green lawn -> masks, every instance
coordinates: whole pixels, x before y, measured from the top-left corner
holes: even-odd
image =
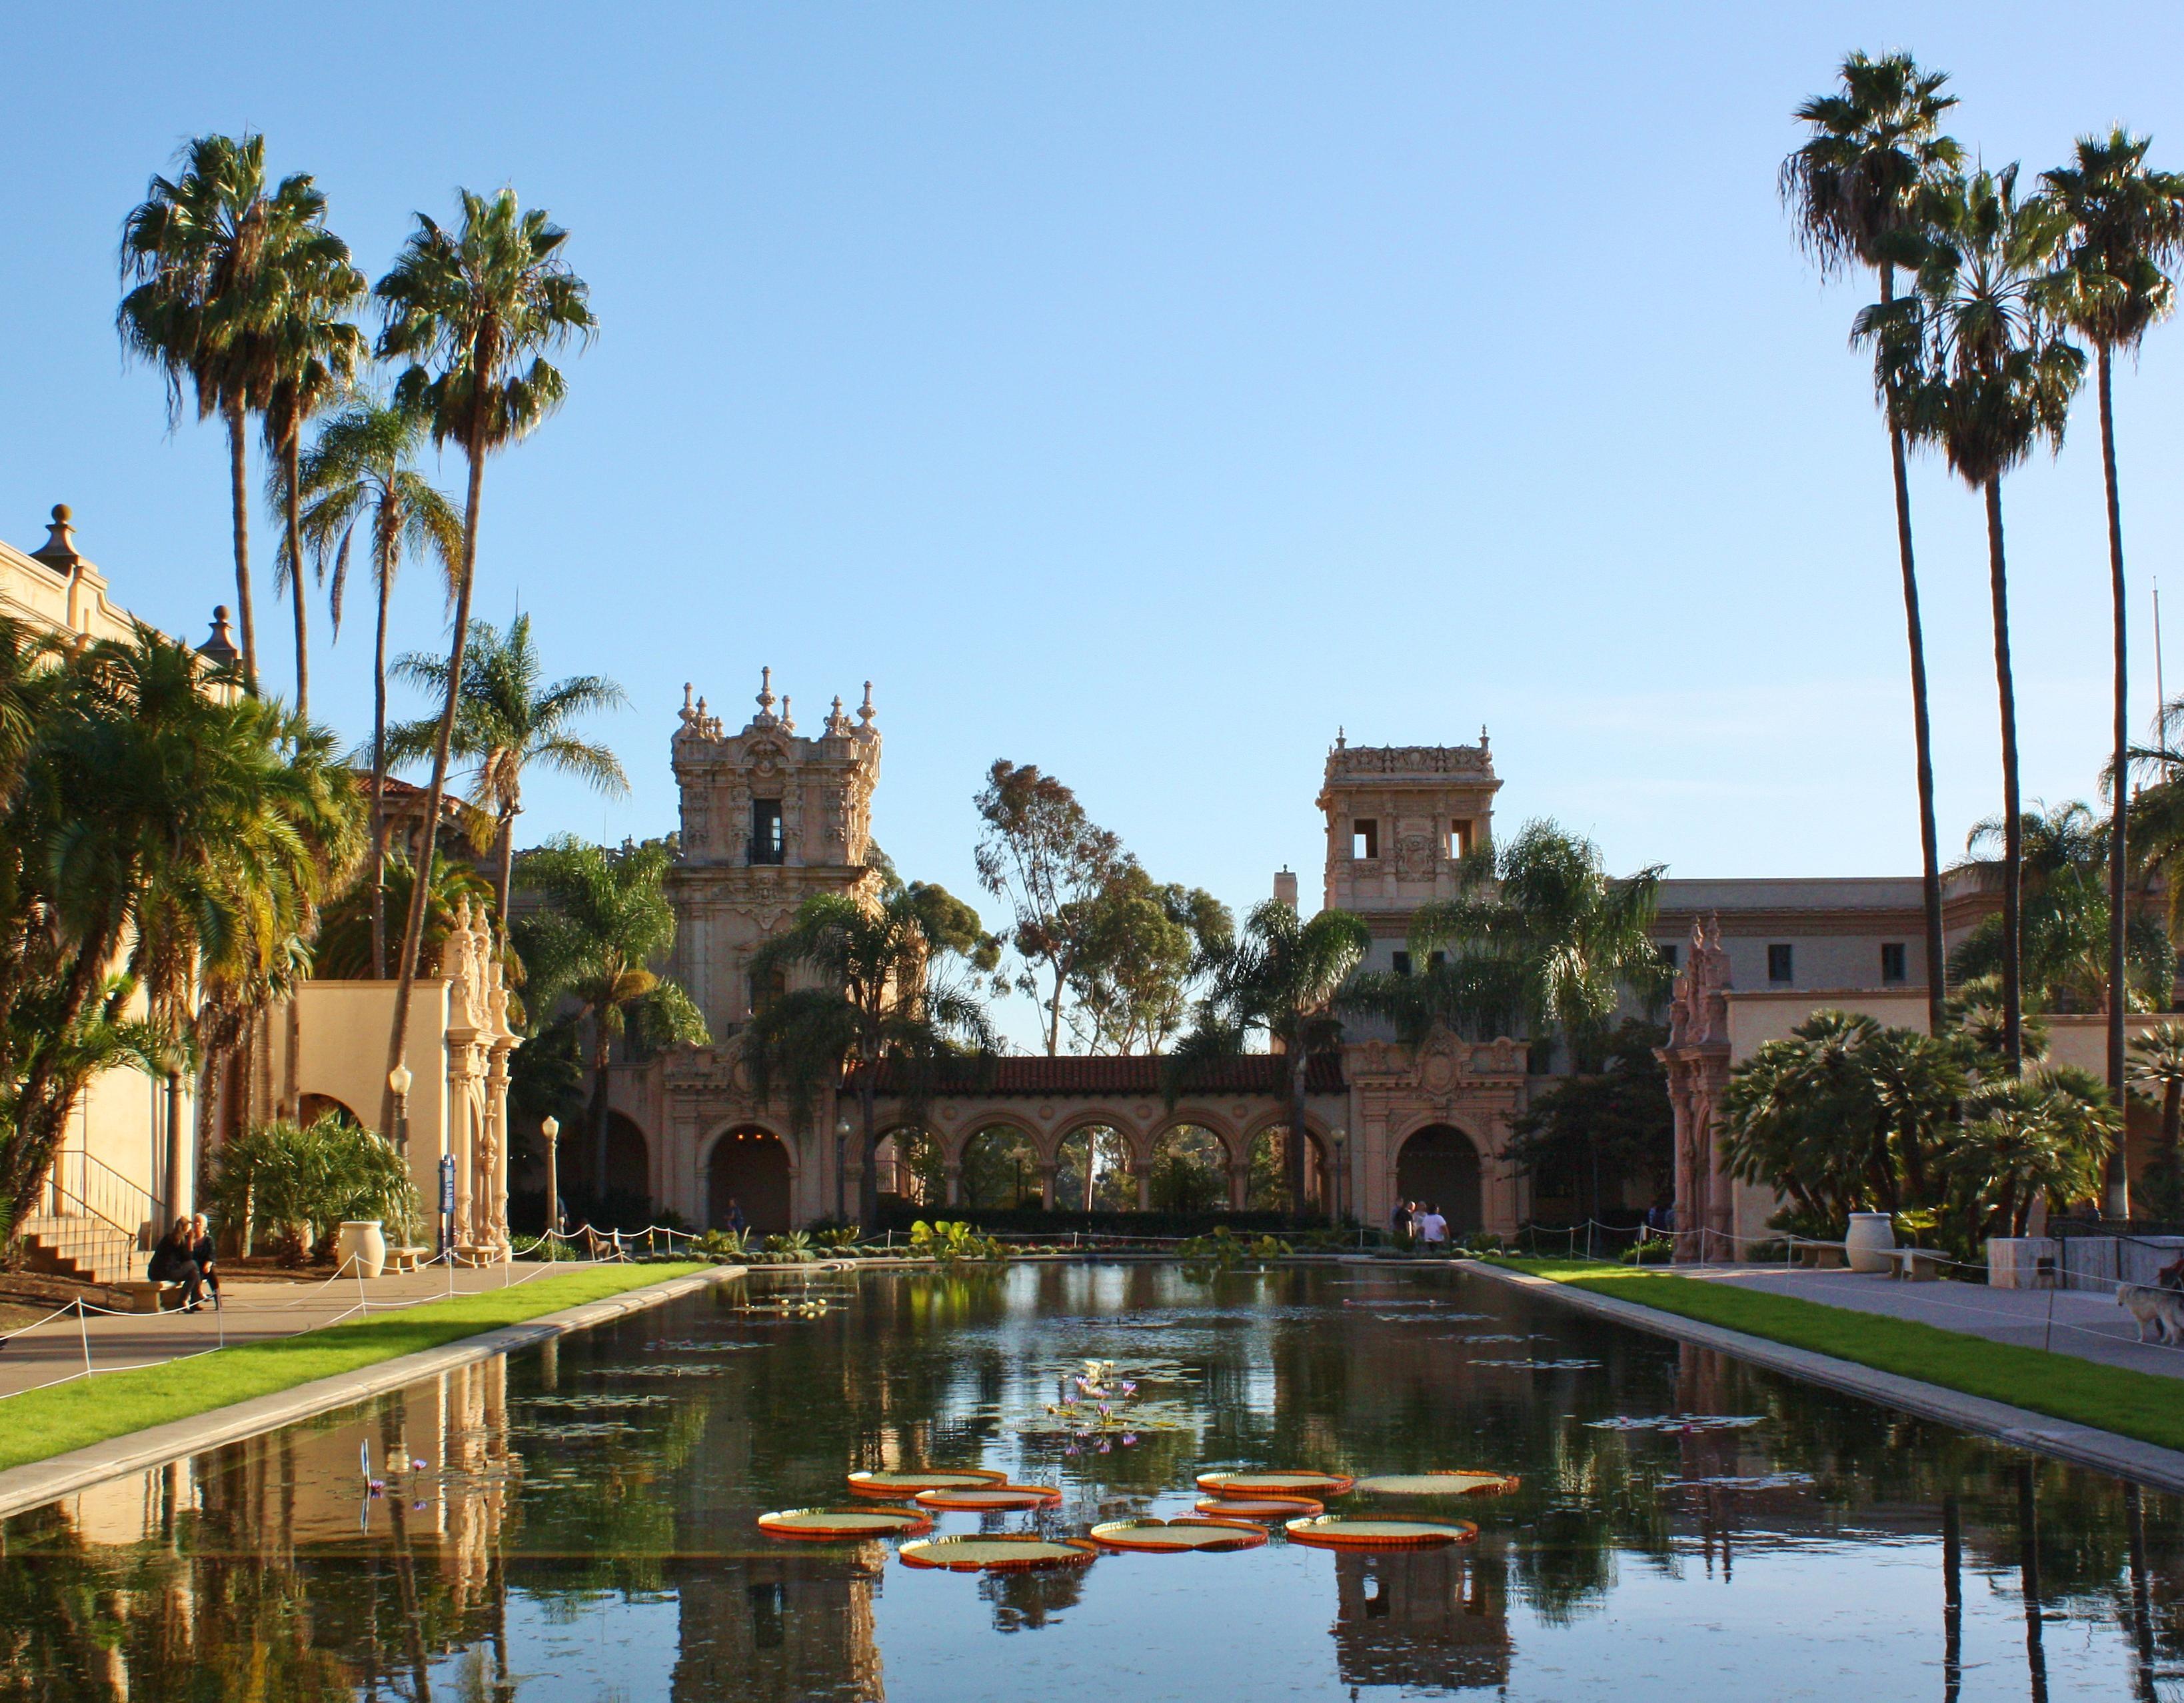
[[[1588,1261],[1498,1259],[1494,1263],[1613,1298],[2067,1420],[2171,1449],[2184,1449],[2184,1380],[2102,1365],[2047,1350],[1999,1343],[1930,1326],[1724,1284]]]
[[[0,1471],[332,1376],[705,1269],[695,1263],[611,1265],[534,1279],[511,1287],[426,1304],[412,1309],[326,1327],[279,1340],[237,1345],[187,1360],[108,1375],[33,1391],[0,1402]]]

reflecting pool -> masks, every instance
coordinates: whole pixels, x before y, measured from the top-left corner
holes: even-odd
[[[1478,1693],[1523,1700],[2184,1697],[2184,1504],[1544,1304],[1476,1276],[1347,1267],[1195,1277],[1170,1265],[1055,1265],[985,1270],[759,1277],[68,1499],[0,1524],[0,1699],[149,1699],[897,1700],[1379,1698]],[[1099,1520],[1189,1512],[1198,1471],[1301,1466],[1373,1475],[1482,1467],[1523,1475],[1512,1496],[1400,1510],[1476,1521],[1475,1544],[1392,1554],[1334,1553],[1283,1542],[1234,1554],[1109,1555],[1071,1572],[961,1576],[901,1566],[892,1543],[795,1544],[765,1538],[754,1522],[768,1510],[844,1505],[850,1471],[981,1465],[1065,1493],[1050,1511],[942,1515],[938,1530],[1081,1532]],[[1139,1386],[1128,1433],[1050,1413],[1088,1358]]]

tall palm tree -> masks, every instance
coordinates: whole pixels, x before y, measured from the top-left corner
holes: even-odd
[[[315,194],[312,213],[276,263],[277,303],[266,329],[269,382],[264,402],[262,426],[265,449],[273,464],[268,487],[285,521],[285,539],[276,561],[276,587],[286,584],[292,601],[297,657],[296,711],[308,717],[309,685],[308,629],[302,559],[300,463],[304,424],[348,390],[369,347],[364,332],[346,316],[367,293],[367,280],[351,263],[347,245],[323,226],[324,198]]]
[[[2111,835],[2106,1065],[2110,1093],[2120,1105],[2125,1093],[2128,819],[2130,806],[2126,581],[2112,406],[2112,364],[2117,349],[2136,349],[2149,328],[2174,306],[2174,284],[2167,271],[2184,245],[2184,175],[2147,170],[2145,160],[2151,140],[2117,126],[2106,137],[2079,137],[2071,165],[2042,174],[2046,191],[2070,221],[2064,269],[2059,279],[2067,321],[2094,348],[2111,582],[2114,670]],[[2109,1193],[2129,1190],[2120,1146]]]
[[[471,801],[496,853],[495,896],[500,917],[508,918],[515,819],[521,811],[523,773],[532,766],[577,778],[603,795],[627,795],[627,776],[611,750],[571,732],[571,724],[582,715],[627,706],[627,695],[616,683],[601,675],[571,677],[544,687],[528,615],[517,615],[504,637],[489,623],[474,620],[450,748],[453,755],[476,765]],[[430,756],[437,729],[433,720],[403,723],[387,734],[387,762],[397,766]],[[448,663],[437,656],[411,652],[393,665],[396,675],[443,698],[448,690]]]
[[[182,169],[172,178],[153,176],[145,200],[124,220],[120,256],[121,277],[129,288],[116,315],[125,352],[157,366],[165,376],[170,421],[180,416],[186,380],[200,420],[218,414],[228,430],[232,533],[244,683],[254,694],[259,689],[254,601],[249,569],[246,426],[250,415],[264,407],[271,388],[270,330],[280,308],[279,266],[323,212],[323,201],[307,174],[292,175],[268,193],[263,136],[246,133],[241,139],[211,134],[187,142],[176,158]]]
[[[1809,99],[1794,114],[1812,133],[1783,163],[1780,188],[1803,245],[1828,275],[1857,264],[1877,273],[1883,306],[1893,304],[1897,265],[1916,263],[1916,243],[1923,228],[1922,204],[1938,175],[1952,171],[1961,163],[1961,148],[1938,126],[1956,98],[1942,92],[1947,75],[1920,70],[1908,53],[1875,59],[1853,52],[1840,67],[1841,92]],[[1914,563],[1901,400],[1885,366],[1877,369],[1878,387],[1887,422],[1910,667],[1922,857],[1923,895],[1930,1032],[1941,1033],[1946,996],[1940,873],[1922,623]]]
[[[1242,935],[1216,957],[1208,992],[1192,1031],[1177,1043],[1167,1075],[1172,1093],[1188,1091],[1194,1070],[1206,1063],[1243,1052],[1251,1034],[1262,1031],[1285,1060],[1289,1122],[1284,1154],[1286,1186],[1292,1211],[1302,1211],[1306,1195],[1306,1086],[1310,1060],[1339,1047],[1343,1030],[1337,1002],[1371,946],[1371,931],[1364,919],[1351,912],[1327,907],[1304,922],[1285,902],[1263,901],[1247,915]]]
[[[568,235],[540,209],[522,211],[511,188],[488,198],[460,191],[461,221],[448,229],[423,214],[392,268],[375,288],[385,319],[376,352],[382,360],[410,362],[396,383],[395,403],[426,418],[436,445],[454,440],[465,455],[468,475],[445,698],[434,747],[425,817],[427,839],[437,831],[459,703],[475,577],[484,463],[488,456],[521,440],[556,409],[566,394],[566,380],[543,354],[573,339],[586,341],[596,328],[586,286],[560,254]],[[426,883],[417,883],[405,923],[389,1050],[390,1070],[406,1052],[410,995],[418,968]]]
[[[366,527],[376,599],[371,800],[370,975],[376,980],[386,977],[386,820],[387,629],[391,595],[404,556],[428,556],[440,562],[451,600],[461,550],[461,519],[452,503],[414,467],[427,427],[418,415],[368,400],[354,405],[328,420],[298,466],[296,483],[304,499],[299,531],[329,585],[333,633],[338,639],[351,548],[359,526]]]
[[[594,1175],[600,1194],[607,1192],[608,1079],[614,1040],[638,1023],[646,1040],[706,1044],[704,1019],[682,988],[650,969],[672,946],[676,920],[663,884],[672,856],[664,840],[610,850],[563,836],[526,855],[522,882],[543,902],[540,913],[526,919],[520,935],[532,1008],[544,1014],[565,995],[579,1002],[578,1017],[591,1023]]]
[[[787,989],[760,1002],[740,1041],[741,1053],[762,1097],[777,1075],[786,1078],[794,1099],[806,1108],[820,1086],[838,1083],[844,1067],[855,1065],[862,1120],[863,1180],[858,1209],[860,1221],[869,1224],[877,1208],[878,1065],[889,1060],[913,1073],[951,1053],[993,1052],[997,1042],[981,1002],[945,971],[950,959],[961,957],[975,969],[990,970],[999,961],[999,942],[984,933],[976,911],[937,885],[912,882],[866,902],[843,894],[816,895],[801,904],[787,930],[753,954],[751,977],[761,987],[798,969],[816,974],[816,986]],[[845,1144],[837,1131],[835,1218],[848,1222]]]
[[[2005,848],[2003,892],[2003,1043],[2013,1075],[2023,1064],[2020,959],[2021,812],[2014,681],[2009,643],[2002,480],[2042,441],[2059,449],[2070,402],[2083,377],[2084,356],[2056,319],[2049,272],[2068,231],[2061,210],[2043,198],[2019,198],[2014,165],[1997,173],[1982,170],[1936,193],[1930,209],[1934,228],[1913,298],[1861,315],[1860,334],[1875,338],[1890,379],[1907,399],[1911,432],[1939,443],[1953,471],[1984,496],[2003,762]]]

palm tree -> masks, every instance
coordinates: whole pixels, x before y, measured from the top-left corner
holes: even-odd
[[[844,894],[818,894],[803,902],[785,930],[754,953],[750,974],[760,987],[800,969],[816,975],[817,986],[784,990],[759,1002],[739,1045],[761,1097],[775,1076],[785,1076],[802,1117],[820,1086],[838,1084],[844,1066],[854,1065],[862,1116],[863,1181],[858,1209],[861,1220],[868,1224],[877,1207],[878,1066],[889,1060],[913,1075],[943,1058],[965,1051],[989,1053],[997,1044],[981,1002],[945,973],[949,959],[961,957],[975,969],[989,972],[999,961],[999,942],[985,934],[976,911],[937,885],[911,882],[865,902]],[[837,1131],[835,1218],[848,1222],[845,1143]]]
[[[2130,1086],[2148,1097],[2158,1094],[2160,1110],[2160,1130],[2156,1161],[2152,1168],[2169,1200],[2154,1207],[2164,1214],[2174,1210],[2180,1186],[2184,1186],[2184,1165],[2180,1164],[2180,1128],[2184,1126],[2184,1025],[2172,1019],[2135,1038],[2131,1044]]]
[[[2083,352],[2068,340],[2050,308],[2054,292],[2048,274],[2067,231],[2060,210],[2042,198],[2019,199],[2014,165],[1998,172],[1981,170],[1937,193],[1932,204],[1933,236],[1919,270],[1917,297],[1861,315],[1860,333],[1877,340],[1880,360],[1907,399],[1913,435],[1938,440],[1953,472],[1984,495],[2003,761],[2005,846],[2003,895],[2004,1046],[2014,1075],[2023,1061],[2020,971],[2021,814],[2014,683],[2009,645],[2002,480],[2042,439],[2059,449],[2070,405],[2084,372]]]
[[[545,1014],[562,996],[573,998],[591,1025],[592,1113],[598,1191],[606,1192],[609,1115],[608,1076],[614,1040],[636,1025],[644,1041],[707,1044],[704,1018],[682,988],[649,969],[672,946],[676,921],[663,885],[672,855],[664,840],[628,845],[613,851],[562,835],[525,856],[522,884],[543,901],[543,911],[526,919],[520,934],[532,1009]]]
[[[369,401],[354,404],[327,421],[298,466],[295,483],[305,499],[299,528],[329,586],[334,636],[338,639],[350,552],[359,526],[366,526],[376,597],[371,806],[370,976],[386,978],[386,821],[387,630],[391,594],[404,556],[430,556],[441,563],[451,600],[461,548],[461,521],[453,505],[413,465],[427,428],[419,416]]]
[[[1897,266],[1915,260],[1915,243],[1923,229],[1922,204],[1937,176],[1954,170],[1962,159],[1959,145],[1938,130],[1942,114],[1957,102],[1942,92],[1947,74],[1921,71],[1906,53],[1875,59],[1854,52],[1840,68],[1841,92],[1808,100],[1794,114],[1813,133],[1782,165],[1780,187],[1803,245],[1828,275],[1854,263],[1876,271],[1884,309],[1894,302]],[[1941,1033],[1946,994],[1940,874],[1923,633],[1914,556],[1901,399],[1885,366],[1875,374],[1888,424],[1898,545],[1910,662],[1921,843],[1930,1030]]]
[[[279,303],[267,327],[269,383],[262,407],[265,447],[273,464],[268,486],[284,517],[286,536],[276,561],[276,587],[285,583],[292,596],[297,650],[297,712],[309,715],[309,649],[302,555],[300,459],[304,422],[348,389],[369,349],[363,332],[345,316],[367,292],[365,277],[351,265],[347,244],[323,228],[324,198],[315,193],[311,214],[277,263]]]
[[[1292,1211],[1302,1211],[1306,1190],[1306,1083],[1310,1060],[1340,1047],[1342,1030],[1337,1002],[1371,946],[1371,931],[1365,919],[1351,912],[1327,907],[1306,922],[1282,900],[1263,901],[1247,915],[1242,936],[1215,958],[1209,994],[1201,1001],[1196,1025],[1175,1047],[1167,1075],[1172,1098],[1189,1089],[1194,1070],[1204,1064],[1242,1053],[1251,1033],[1262,1031],[1286,1062],[1288,1122],[1284,1153],[1286,1185]]]
[[[240,140],[214,134],[191,140],[176,156],[183,169],[173,178],[153,176],[146,198],[123,222],[120,262],[122,282],[133,284],[119,307],[116,324],[126,353],[159,366],[165,377],[170,420],[179,417],[187,379],[200,420],[219,414],[228,430],[232,533],[245,685],[254,693],[259,689],[254,604],[249,570],[245,433],[248,415],[264,407],[272,386],[270,330],[281,304],[278,276],[286,256],[309,243],[324,204],[309,175],[293,175],[267,193],[263,136],[246,133]]]
[[[627,705],[627,695],[616,682],[599,675],[571,677],[543,687],[528,614],[516,616],[504,639],[489,623],[473,621],[450,751],[476,766],[471,801],[496,851],[495,895],[499,916],[506,919],[512,871],[514,823],[521,808],[521,779],[527,767],[570,775],[610,796],[627,794],[629,782],[617,758],[606,746],[582,739],[570,729],[577,717]],[[437,723],[421,720],[393,729],[387,735],[387,762],[397,766],[429,756],[437,734]],[[448,686],[448,663],[438,656],[411,652],[393,665],[397,676],[444,698]]]
[[[2094,348],[2111,579],[2114,667],[2111,839],[2106,1065],[2110,1093],[2120,1105],[2125,1092],[2128,819],[2130,805],[2126,582],[2112,407],[2112,360],[2117,349],[2136,350],[2150,327],[2174,307],[2174,283],[2165,270],[2184,244],[2184,175],[2147,170],[2144,161],[2151,140],[2117,127],[2106,137],[2080,137],[2071,165],[2043,173],[2042,183],[2070,221],[2064,268],[2059,277],[2066,320]],[[2120,1147],[2109,1192],[2129,1190]]]
[[[382,360],[410,361],[395,386],[396,405],[426,417],[436,445],[454,440],[465,455],[468,474],[445,700],[436,738],[425,816],[428,837],[437,830],[462,681],[476,566],[484,462],[489,455],[521,440],[543,421],[565,398],[566,381],[543,353],[596,330],[585,286],[560,254],[568,234],[538,208],[522,212],[512,189],[488,198],[462,190],[460,226],[447,229],[423,214],[390,271],[375,287],[385,318],[376,351]],[[405,924],[389,1051],[390,1070],[406,1050],[410,996],[419,963],[426,883],[418,883]]]

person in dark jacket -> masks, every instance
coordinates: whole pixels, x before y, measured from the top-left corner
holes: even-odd
[[[220,1306],[220,1284],[216,1265],[216,1250],[210,1233],[209,1220],[203,1213],[194,1214],[191,1220],[192,1257],[199,1266],[205,1287],[210,1293],[216,1311]]]
[[[193,1255],[195,1248],[189,1219],[178,1216],[170,1231],[154,1247],[148,1264],[147,1275],[150,1281],[180,1282],[185,1288],[186,1310],[195,1311],[201,1306],[202,1272]]]

